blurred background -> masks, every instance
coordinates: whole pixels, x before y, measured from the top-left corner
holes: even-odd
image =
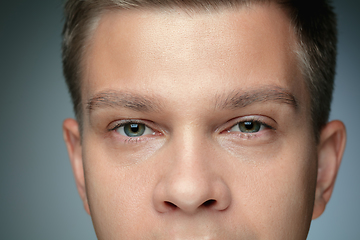
[[[2,0],[0,6],[0,159],[0,239],[8,240],[31,239],[41,240],[45,239],[58,240],[83,239],[96,240],[90,217],[85,212],[77,192],[62,135],[62,120],[73,116],[71,103],[62,74],[61,55],[62,6],[63,0],[24,0],[8,1]],[[360,140],[360,91],[360,0],[335,0],[334,5],[339,19],[339,50],[336,83],[331,119],[342,119],[347,126],[348,136],[347,147],[332,198],[324,214],[318,219],[313,221],[308,240],[336,240],[340,239],[353,240],[360,239]]]

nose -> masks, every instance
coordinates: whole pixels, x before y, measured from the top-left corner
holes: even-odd
[[[164,173],[157,183],[153,195],[153,201],[155,209],[159,212],[163,213],[173,211],[181,211],[188,214],[193,214],[202,209],[221,211],[227,209],[231,203],[231,193],[229,188],[225,181],[223,172],[218,166],[218,161],[210,148],[206,147],[202,144],[197,144],[193,141],[189,141],[182,143],[173,144],[171,148],[166,151],[170,154],[162,160],[167,162],[162,170]]]

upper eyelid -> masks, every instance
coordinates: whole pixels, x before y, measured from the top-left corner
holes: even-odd
[[[271,125],[267,122],[271,122],[270,121],[275,123],[276,125],[276,121],[270,117],[258,115],[254,115],[256,116],[246,116],[239,119],[239,121],[237,121],[237,123],[249,121],[259,122],[266,125]]]
[[[260,115],[249,115],[251,116],[246,116],[235,118],[237,119],[241,119],[237,122],[255,121],[261,122],[265,122],[262,120],[267,119],[271,119],[272,121],[276,121],[275,120],[269,117]]]

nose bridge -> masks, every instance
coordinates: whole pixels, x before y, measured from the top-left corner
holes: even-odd
[[[211,138],[207,137],[199,126],[193,125],[174,132],[170,142],[167,156],[171,159],[167,159],[170,163],[163,178],[156,188],[154,197],[157,208],[161,212],[176,208],[187,213],[193,213],[201,207],[220,209],[225,209],[229,204],[230,192],[222,178],[221,174],[213,168],[212,158],[216,156],[214,153],[215,149],[212,146]]]
[[[186,169],[190,170],[194,168],[200,168],[205,167],[204,159],[206,158],[206,152],[211,150],[210,143],[211,140],[206,136],[206,132],[202,129],[200,125],[196,124],[188,124],[190,125],[183,128],[178,131],[174,132],[173,136],[174,135],[171,148],[174,154],[173,160],[175,164]]]
[[[174,173],[177,173],[183,176],[184,178],[189,179],[195,178],[200,181],[193,181],[198,184],[203,183],[200,180],[205,180],[211,176],[212,168],[211,169],[212,163],[211,155],[214,157],[215,148],[212,145],[212,140],[210,136],[208,136],[207,131],[201,127],[201,124],[197,124],[193,123],[185,127],[174,133],[171,149],[173,157],[172,160],[174,164]]]

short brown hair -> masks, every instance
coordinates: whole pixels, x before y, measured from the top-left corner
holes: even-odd
[[[291,22],[294,27],[297,38],[300,51],[298,52],[300,64],[311,98],[311,119],[313,123],[314,131],[316,139],[318,140],[321,128],[325,125],[329,117],[334,81],[336,62],[336,50],[337,40],[336,17],[331,6],[327,0],[273,0],[283,7],[288,15]],[[119,9],[151,8],[177,7],[190,9],[195,8],[208,10],[220,7],[230,7],[240,5],[272,1],[260,0],[67,0],[65,7],[65,23],[63,31],[62,56],[64,75],[72,98],[75,114],[78,121],[82,125],[81,74],[82,69],[81,65],[83,56],[90,36],[103,12],[108,10]]]

